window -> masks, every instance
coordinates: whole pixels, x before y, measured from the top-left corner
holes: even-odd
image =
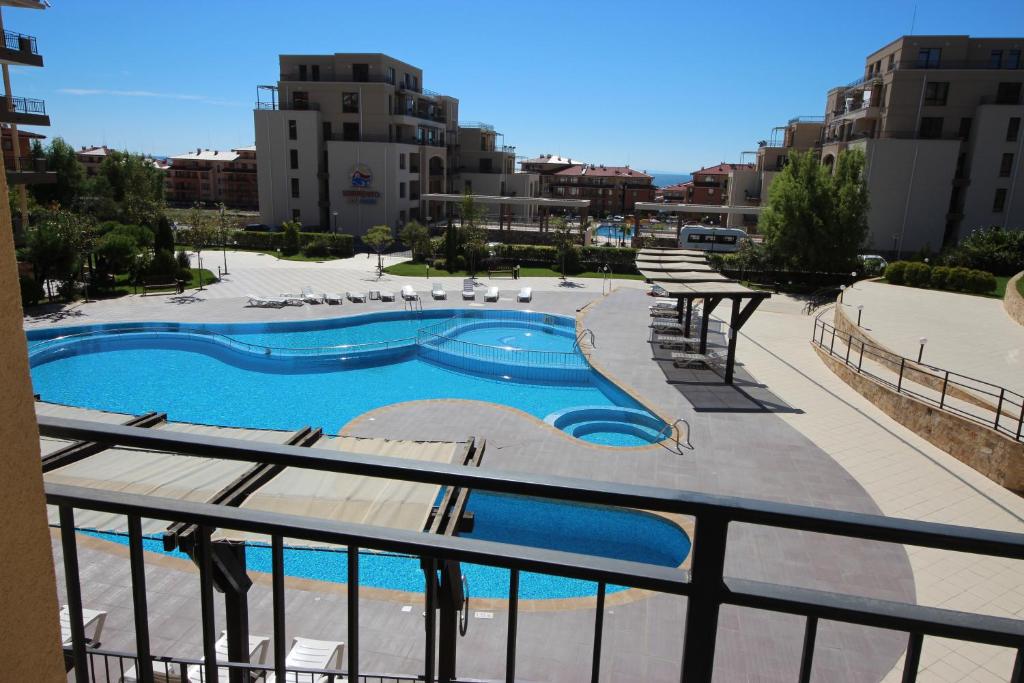
[[[353,64],[353,80],[357,82],[367,82],[369,79],[369,64]]]
[[[969,139],[972,125],[972,118],[968,117],[960,118],[959,132],[958,130],[958,137],[965,141]]]
[[[295,110],[306,110],[309,108],[308,99],[308,92],[304,91],[297,91],[292,94],[292,105]]]
[[[359,93],[355,92],[345,92],[342,96],[342,109],[343,113],[359,113]]]
[[[923,48],[918,51],[917,68],[938,68],[940,64],[941,54],[941,48]]]
[[[1000,213],[1004,211],[1007,190],[1003,188],[996,189],[993,204],[993,213]]]
[[[345,122],[343,125],[342,139],[345,141],[358,141],[360,136],[360,129],[358,123],[353,123]]]
[[[395,80],[396,74],[394,67],[386,67],[386,78],[387,82],[391,84],[395,84]]]
[[[1012,173],[1014,157],[1014,153],[1003,153],[1001,159],[999,174],[1000,177],[1009,177]]]
[[[888,55],[887,71],[892,71],[895,66],[895,53]]]
[[[294,149],[289,150],[290,166],[291,169],[298,169],[299,166],[298,161],[298,150]]]
[[[312,79],[314,81],[320,81],[320,65],[312,65],[311,69]]]
[[[924,103],[927,105],[946,105],[949,86],[949,82],[930,82],[926,84],[925,95],[925,99]]]
[[[303,64],[299,66],[299,81],[303,81],[307,80],[307,66]]]
[[[1006,142],[1013,142],[1017,141],[1021,122],[1021,117],[1011,117],[1008,122],[1006,137]]]
[[[400,210],[399,213],[399,225],[405,225],[406,221],[406,211],[404,210]]]
[[[406,183],[404,182],[400,182],[399,185],[399,198],[405,198],[406,192]]]
[[[323,121],[322,124],[322,132],[324,140],[332,140],[332,124],[328,121]]]
[[[1003,82],[998,84],[996,99],[996,104],[1019,104],[1021,97],[1021,91],[1022,83],[1018,82]]]
[[[289,140],[297,140],[297,124],[296,120],[288,120],[288,136]]]
[[[1004,67],[1008,69],[1016,69],[1020,68],[1021,60],[1021,50],[1017,49],[1018,50],[1011,50],[1007,51],[1006,59],[1004,61]]]
[[[943,117],[922,117],[920,124],[919,137],[923,139],[937,139],[942,135]]]
[[[294,198],[299,198],[300,194],[299,183],[299,178],[292,178],[290,182],[291,182],[291,196]]]
[[[300,220],[300,216],[301,214],[299,209],[293,209],[292,212],[292,220],[294,221],[298,221]]]
[[[406,166],[406,157],[405,153],[400,153],[399,158],[399,169],[401,170],[405,170]]]
[[[998,69],[1002,67],[1003,50],[992,50],[990,54],[989,68],[993,68]]]

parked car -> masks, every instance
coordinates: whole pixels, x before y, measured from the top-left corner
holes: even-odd
[[[245,225],[245,231],[258,231],[267,232],[271,231],[270,226],[260,223],[252,223]]]

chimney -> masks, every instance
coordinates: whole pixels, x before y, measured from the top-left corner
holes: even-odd
[[[196,153],[197,155],[201,154],[202,150],[201,148],[197,148]]]

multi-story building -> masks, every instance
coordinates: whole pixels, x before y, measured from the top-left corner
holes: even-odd
[[[111,151],[105,144],[101,146],[83,146],[77,151],[75,155],[77,159],[82,165],[87,176],[92,176],[97,174],[101,165]]]
[[[551,188],[555,174],[572,166],[585,165],[585,162],[558,155],[544,154],[534,158],[525,159],[520,162],[521,172],[537,174],[540,181],[540,195],[547,198],[552,196]]]
[[[736,202],[738,198],[730,197],[730,188],[737,184],[748,189],[751,185],[751,177],[755,172],[755,165],[746,163],[729,163],[723,162],[717,165],[704,167],[693,172],[691,181],[662,189],[663,200],[672,203],[696,204],[707,206],[721,206]],[[704,215],[704,220],[724,225],[730,222],[726,214]]]
[[[828,91],[821,151],[821,162],[831,166],[842,149],[860,149],[867,155],[866,176],[871,199],[869,248],[898,254],[922,250],[936,250],[975,228],[995,225],[1011,228],[1024,226],[1024,185],[1020,181],[1024,137],[1022,93],[1024,86],[1024,38],[978,38],[966,36],[903,36],[867,56],[863,76],[852,83]]]
[[[587,199],[591,204],[591,215],[599,216],[609,213],[626,213],[632,211],[636,202],[646,202],[653,201],[655,188],[652,184],[653,177],[646,173],[623,166],[587,165],[574,165],[553,174],[549,195],[556,198]]]
[[[11,31],[3,30],[4,39],[0,46],[0,68],[6,91],[3,96],[3,105],[0,109],[0,124],[5,124],[4,136],[9,136],[12,155],[8,158],[5,150],[5,169],[9,185],[18,185],[18,219],[14,221],[15,235],[21,234],[28,225],[29,219],[26,184],[55,181],[54,175],[46,172],[44,161],[19,155],[26,148],[21,139],[24,133],[19,131],[19,126],[50,126],[44,100],[15,96],[11,88],[10,65],[22,66],[43,67],[43,60],[38,51],[36,38]],[[7,6],[29,9],[44,9],[48,4],[37,0],[0,0],[0,8]],[[0,29],[3,29],[3,19],[0,15]]]
[[[352,53],[327,55],[280,55],[280,79],[276,86],[259,86],[255,115],[256,148],[261,161],[258,175],[261,221],[274,226],[293,219],[309,226],[361,234],[375,224],[397,227],[412,219],[440,218],[444,209],[440,204],[420,202],[421,193],[446,193],[449,188],[449,152],[457,142],[458,100],[423,88],[423,70],[383,54]]]
[[[45,140],[46,136],[36,133],[22,130],[18,132],[18,146],[15,150],[14,134],[11,126],[3,125],[0,129],[0,145],[2,149],[4,165],[9,185],[20,185],[56,182],[56,174],[47,170],[46,158],[33,157],[32,144],[35,141]]]
[[[743,186],[733,183],[736,195],[732,201],[756,204],[767,201],[771,184],[778,173],[783,169],[792,153],[814,151],[818,148],[823,128],[823,117],[799,116],[789,120],[786,125],[773,128],[770,139],[759,141],[755,165],[756,175],[753,186]]]
[[[661,201],[671,203],[687,203],[693,194],[694,184],[692,180],[675,184],[660,188],[656,192],[655,197],[655,201]]]
[[[256,147],[256,145],[223,151],[196,148],[196,151],[170,157],[165,173],[165,198],[169,203],[186,206],[196,203],[212,204],[223,203],[226,207],[254,210],[258,208],[257,162]]]
[[[483,123],[459,124],[457,141],[451,160],[451,188],[452,192],[497,196],[540,197],[540,177],[539,173],[515,172],[515,146],[497,145],[497,138],[500,134],[491,125]],[[532,220],[536,207],[525,205],[509,205],[508,209],[517,220]]]

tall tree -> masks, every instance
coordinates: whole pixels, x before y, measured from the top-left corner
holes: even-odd
[[[55,137],[44,149],[35,142],[33,148],[33,155],[40,155],[47,160],[48,169],[56,173],[55,183],[29,185],[29,189],[32,195],[39,204],[47,206],[55,203],[64,208],[73,208],[86,191],[86,177],[84,168],[77,158],[73,147],[67,143],[60,137]]]
[[[46,285],[48,295],[52,297],[51,280],[59,281],[62,294],[70,295],[76,277],[80,272],[83,254],[83,248],[90,225],[87,219],[68,210],[58,209],[44,213],[34,230],[28,236],[29,259],[32,263],[37,281]]]
[[[196,204],[189,212],[189,237],[193,250],[196,255],[199,281],[199,290],[203,290],[202,268],[202,251],[215,244],[217,239],[217,228],[206,213]]]
[[[156,168],[151,161],[138,154],[115,151],[110,151],[100,166],[98,173],[89,183],[86,205],[87,210],[99,220],[117,220],[121,222],[154,226],[162,213],[164,205],[163,184],[163,172]]]
[[[410,248],[414,262],[415,261],[421,260],[430,255],[431,249],[431,245],[429,231],[426,227],[417,221],[414,220],[407,223],[402,229],[399,235],[403,243]]]
[[[377,268],[379,277],[383,273],[382,254],[394,241],[390,226],[381,224],[371,227],[363,237],[363,242],[373,249],[378,256],[378,264]]]
[[[170,219],[165,215],[161,215],[157,221],[154,242],[154,251],[165,251],[174,252],[174,236]]]
[[[868,235],[867,215],[869,208],[869,196],[864,176],[865,156],[861,150],[846,150],[840,153],[836,161],[835,171],[831,179],[834,205],[833,220],[831,231],[833,249],[830,255],[829,264],[831,272],[845,272],[855,264],[858,249],[863,245]]]
[[[553,242],[556,249],[557,256],[559,260],[562,279],[565,279],[568,262],[572,256],[575,248],[575,241],[571,230],[568,226],[564,217],[559,216],[551,219],[550,225]]]

